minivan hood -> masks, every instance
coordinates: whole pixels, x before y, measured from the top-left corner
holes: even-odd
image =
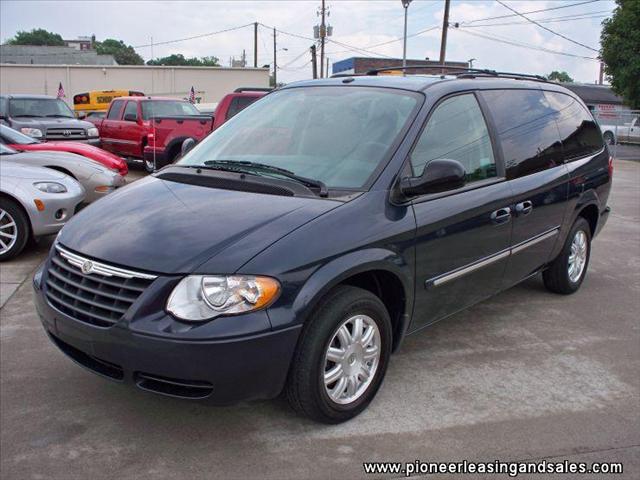
[[[251,258],[291,231],[343,203],[335,200],[270,195],[210,188],[147,177],[113,193],[84,209],[67,223],[58,238],[60,244],[85,256],[112,264],[150,272],[170,274],[185,273],[233,273]],[[215,266],[216,272],[199,272],[197,268],[207,261]]]

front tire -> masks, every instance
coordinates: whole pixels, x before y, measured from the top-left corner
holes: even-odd
[[[14,201],[3,198],[0,198],[0,261],[6,261],[18,255],[24,248],[29,237],[29,222],[26,216],[19,206]]]
[[[391,324],[389,314],[380,299],[368,291],[352,286],[340,286],[331,292],[316,310],[302,334],[290,371],[286,387],[286,394],[290,404],[299,413],[321,423],[334,424],[351,419],[363,411],[376,395],[385,375],[391,350]]]
[[[153,160],[149,160],[146,158],[143,159],[144,166],[146,171],[150,174],[154,173],[155,169],[154,163]]]
[[[577,291],[580,287],[586,275],[587,270],[590,257],[591,245],[591,231],[589,223],[582,217],[578,217],[567,237],[565,244],[561,252],[548,269],[543,272],[543,280],[546,288],[554,293],[565,294],[571,294]]]

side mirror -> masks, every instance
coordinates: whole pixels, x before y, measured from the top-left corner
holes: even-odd
[[[428,163],[425,167],[420,177],[412,177],[402,179],[400,185],[401,192],[407,197],[412,197],[420,195],[436,193],[452,190],[463,187],[466,182],[466,171],[462,164],[456,160],[448,159],[437,159]]]
[[[137,115],[133,113],[129,113],[124,115],[124,121],[137,122]]]
[[[183,156],[189,151],[196,145],[196,141],[192,138],[188,138],[183,141],[181,148],[181,156]]]
[[[78,112],[77,114],[77,118],[81,120],[83,120],[87,118],[87,114],[84,112]]]

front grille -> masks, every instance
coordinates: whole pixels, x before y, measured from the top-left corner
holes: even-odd
[[[87,138],[86,131],[81,128],[49,128],[46,132],[46,140],[83,140]]]
[[[102,327],[109,327],[121,319],[124,314],[153,280],[154,276],[122,269],[84,258],[56,245],[54,253],[49,263],[45,293],[50,304],[60,311],[79,321]]]

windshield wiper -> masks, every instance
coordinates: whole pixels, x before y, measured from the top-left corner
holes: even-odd
[[[319,197],[328,197],[328,189],[325,183],[319,180],[300,176],[291,171],[271,165],[248,161],[222,160],[210,160],[204,162],[204,166],[223,167],[239,167],[243,170],[246,169],[261,172],[277,174],[308,186],[314,187],[319,189]]]
[[[74,117],[66,115],[58,114],[52,114],[48,115],[45,115],[45,117],[50,118],[74,118]]]
[[[13,117],[20,117],[33,118],[37,118],[41,117],[39,115],[23,114],[14,114]]]

